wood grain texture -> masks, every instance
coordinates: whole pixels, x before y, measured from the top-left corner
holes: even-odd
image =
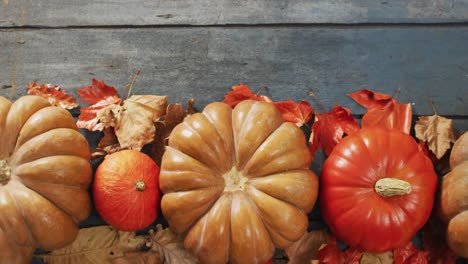
[[[223,0],[219,1],[205,0],[194,1],[174,0],[106,0],[102,1],[80,0],[16,0],[4,1],[0,8],[0,26],[6,27],[27,25],[32,26],[64,27],[68,26],[119,25],[214,25],[241,24],[254,24],[337,23],[341,24],[354,23],[455,23],[468,22],[468,0],[463,0],[306,0],[283,1],[277,0],[262,0],[258,1],[244,0]]]
[[[0,88],[0,95],[8,97],[12,86],[17,86],[16,97],[25,93],[26,84],[31,81],[56,84],[76,95],[76,88],[89,85],[93,77],[115,86],[122,93],[126,84],[130,82],[137,68],[141,68],[141,74],[134,85],[133,94],[167,94],[170,102],[185,102],[190,98],[195,98],[196,107],[200,108],[212,101],[220,101],[233,84],[245,83],[255,91],[266,85],[270,87],[264,92],[275,100],[308,99],[320,112],[329,111],[336,103],[349,107],[354,114],[361,114],[366,111],[345,95],[363,88],[394,94],[400,88],[399,101],[413,104],[414,114],[425,115],[434,113],[428,99],[432,99],[440,115],[467,116],[468,80],[468,27],[393,27],[389,28],[373,27],[277,27],[182,28],[96,29],[13,30],[0,32]],[[309,91],[313,91],[319,100],[309,97]]]

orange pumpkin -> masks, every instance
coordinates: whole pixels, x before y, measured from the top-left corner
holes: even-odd
[[[93,185],[93,196],[96,209],[105,221],[110,224],[116,229],[126,231],[136,231],[144,228],[151,224],[157,217],[160,199],[159,186],[158,180],[160,170],[156,163],[144,153],[134,150],[123,150],[106,156],[103,162],[99,165],[95,174]]]
[[[448,224],[446,236],[448,245],[457,255],[468,258],[468,183],[468,133],[465,132],[456,142],[452,149],[450,157],[450,164],[452,169],[448,174],[443,177],[441,189],[441,196],[439,206],[439,212],[442,219]]]
[[[91,210],[91,204],[87,189],[93,173],[89,162],[90,154],[87,141],[78,131],[74,120],[70,113],[62,108],[50,106],[47,100],[37,96],[23,96],[13,103],[0,96],[0,258],[0,263],[30,263],[30,258],[33,251],[37,247],[47,250],[57,249],[66,245],[74,240],[78,231],[78,222],[87,218]]]
[[[307,229],[308,221],[307,214],[314,206],[317,196],[318,182],[317,177],[309,168],[311,159],[303,132],[292,123],[284,123],[278,110],[270,103],[251,101],[244,101],[232,109],[224,103],[211,103],[202,112],[189,116],[173,130],[169,138],[169,145],[162,159],[160,182],[161,190],[165,193],[161,203],[163,214],[168,221],[171,228],[184,236],[184,246],[192,252],[203,263],[253,263],[265,263],[272,257],[275,248],[285,248],[300,238]]]

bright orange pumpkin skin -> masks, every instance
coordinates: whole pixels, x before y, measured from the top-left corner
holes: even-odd
[[[93,184],[93,196],[96,209],[104,220],[118,230],[127,231],[135,231],[146,227],[154,222],[158,215],[160,199],[159,182],[159,176],[160,170],[156,163],[144,153],[134,150],[123,150],[106,156],[104,160],[97,168]]]
[[[167,148],[162,160],[160,182],[161,189],[164,193],[161,203],[163,214],[174,231],[184,235],[184,246],[204,263],[266,263],[273,255],[275,247],[284,249],[302,236],[307,229],[308,221],[307,214],[314,206],[317,196],[318,182],[317,177],[309,168],[311,158],[303,132],[292,123],[284,123],[278,110],[271,103],[251,101],[243,101],[233,109],[224,103],[211,103],[201,112],[188,117],[172,131]]]
[[[0,96],[0,234],[0,263],[30,263],[32,253],[36,247],[48,250],[52,250],[65,246],[74,240],[78,232],[78,222],[87,218],[91,210],[90,196],[88,192],[88,187],[91,180],[92,170],[89,162],[90,154],[88,143],[84,137],[78,132],[75,121],[69,112],[62,108],[50,106],[47,100],[37,96],[24,96],[12,103],[6,99]]]
[[[320,203],[323,216],[329,226],[336,237],[351,246],[369,252],[383,252],[406,245],[428,219],[433,206],[437,184],[437,176],[430,161],[418,147],[414,139],[409,135],[397,130],[388,130],[377,127],[363,129],[343,139],[334,149],[324,164],[320,180]],[[378,180],[383,178],[393,178],[408,182],[412,188],[411,193],[403,195],[384,197],[377,193],[374,188]]]

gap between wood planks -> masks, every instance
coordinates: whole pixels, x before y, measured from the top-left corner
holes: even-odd
[[[151,28],[274,28],[344,28],[392,28],[405,27],[409,28],[442,27],[448,27],[452,28],[463,27],[461,28],[468,27],[468,20],[463,22],[448,22],[426,23],[420,22],[406,23],[279,23],[257,24],[208,24],[204,25],[186,24],[150,24],[140,25],[130,24],[108,25],[77,25],[57,26],[35,25],[6,25],[0,26],[0,30],[33,30],[56,29],[128,29]]]

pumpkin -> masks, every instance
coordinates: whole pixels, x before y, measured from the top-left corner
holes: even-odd
[[[450,162],[452,169],[449,173],[444,176],[442,180],[441,193],[439,205],[439,214],[442,220],[446,223],[448,223],[446,237],[448,245],[457,255],[468,258],[468,185],[468,158],[467,153],[468,133],[465,132],[455,143],[450,154]]]
[[[256,263],[266,263],[273,255],[275,248],[285,248],[301,237],[307,228],[308,222],[307,213],[313,208],[317,195],[318,182],[317,177],[309,168],[311,158],[303,132],[292,123],[284,123],[280,114],[273,104],[248,100],[240,103],[233,109],[226,104],[217,102],[207,105],[202,112],[189,116],[171,132],[167,149],[162,158],[160,186],[164,193],[161,204],[163,214],[174,231],[184,235],[184,246],[204,263]]]
[[[91,179],[92,173],[89,161],[90,153],[86,139],[77,131],[77,127],[73,118],[68,111],[58,107],[50,106],[47,100],[37,96],[23,96],[13,103],[0,96],[0,250],[0,263],[30,263],[30,254],[37,247],[47,250],[57,249],[66,245],[74,240],[78,231],[78,222],[87,218],[91,210],[90,198],[87,189]]]
[[[160,199],[159,186],[159,168],[155,162],[144,153],[134,150],[123,150],[106,156],[104,160],[97,168],[93,184],[93,199],[97,211],[106,222],[112,225],[116,229],[124,231],[135,231],[146,227],[155,221],[157,217]]]
[[[324,219],[338,239],[349,245],[364,251],[378,253],[405,246],[429,218],[433,205],[437,184],[437,176],[430,161],[419,148],[414,139],[409,135],[397,130],[390,130],[379,127],[364,128],[344,138],[333,150],[324,163],[320,179],[321,183],[320,205]]]

